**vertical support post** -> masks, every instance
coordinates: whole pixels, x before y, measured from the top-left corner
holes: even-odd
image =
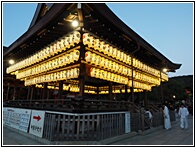
[[[109,85],[109,100],[112,101],[113,100],[112,95],[112,82],[110,80]]]
[[[8,100],[10,88],[10,84],[8,82],[8,87],[6,96],[6,100]]]
[[[128,101],[127,96],[128,96],[127,93],[127,85],[125,85],[125,100]]]
[[[16,86],[14,86],[13,99],[11,100],[15,100],[16,96]]]
[[[27,96],[27,100],[30,100],[30,90],[31,90],[29,86],[28,87],[28,91]]]
[[[48,83],[44,83],[44,86],[42,96],[42,100],[45,100],[47,96],[47,89]]]
[[[31,89],[31,93],[30,100],[32,101],[35,95],[35,85],[33,85]]]
[[[146,108],[148,104],[147,103],[147,91],[145,89],[144,94],[144,105]]]
[[[131,59],[132,73],[132,88],[131,86],[132,99],[133,109],[134,111],[134,83],[133,70],[134,70],[133,67],[133,55],[132,54]]]
[[[86,68],[85,64],[81,61],[85,60],[85,47],[82,42],[82,39],[83,33],[81,30],[80,34],[81,32],[81,40],[80,38],[81,42],[80,45],[81,47],[80,52],[80,56],[79,60],[80,64],[80,68],[79,81],[79,96],[82,97],[84,96],[85,82]]]
[[[58,100],[62,99],[62,103],[64,103],[63,100],[62,96],[63,88],[63,81],[59,81],[59,85],[58,96]]]
[[[162,84],[162,80],[161,69],[160,71],[160,92],[161,90],[160,94],[161,92],[161,97],[160,101],[163,103],[164,103],[163,96],[163,91]]]

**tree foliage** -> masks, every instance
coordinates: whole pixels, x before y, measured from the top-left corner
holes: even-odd
[[[172,101],[188,99],[192,98],[190,97],[193,93],[193,75],[190,75],[186,76],[182,76],[169,78],[169,81],[167,82],[163,82],[160,86],[156,87],[153,87],[151,92],[148,92],[148,100],[154,101],[157,102],[161,101],[161,88],[162,86],[163,97],[164,101]],[[188,89],[191,93],[191,94],[187,95],[185,89]]]

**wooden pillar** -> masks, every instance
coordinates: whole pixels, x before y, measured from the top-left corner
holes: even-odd
[[[9,96],[10,86],[9,82],[8,84],[7,92],[6,96],[6,100],[8,100]]]
[[[127,85],[125,85],[125,100],[128,101],[128,97],[127,90],[127,88],[128,90]]]
[[[162,80],[161,69],[160,71],[160,92],[161,96],[160,101],[162,103],[164,103],[163,97],[163,93]]]
[[[63,87],[63,81],[59,81],[59,87],[58,94],[58,98],[59,100],[62,99]]]
[[[134,111],[134,83],[133,70],[134,70],[133,65],[133,57],[132,55],[131,59],[132,73],[132,88],[131,86],[132,99],[133,109]]]
[[[46,100],[47,96],[47,92],[48,88],[47,90],[48,83],[44,83],[44,86],[42,94],[42,100]]]
[[[85,80],[84,76],[80,76],[82,77],[79,79],[79,95],[80,97],[84,97],[84,92],[85,84]]]
[[[112,101],[113,100],[112,95],[112,82],[109,82],[109,100]]]
[[[144,94],[144,106],[147,107],[148,106],[147,99],[147,91],[145,89]]]
[[[81,61],[85,61],[85,47],[81,41],[80,46],[81,46],[80,51],[80,58],[79,56],[80,67],[79,82],[79,95],[80,97],[84,97],[85,82],[85,75],[87,74],[86,71],[86,67],[84,63]],[[82,42],[83,31],[81,31],[81,40]]]
[[[35,85],[33,85],[31,89],[30,101],[31,100],[33,100],[35,96]]]
[[[31,90],[29,86],[28,87],[28,91],[27,96],[27,100],[30,100],[30,92]]]

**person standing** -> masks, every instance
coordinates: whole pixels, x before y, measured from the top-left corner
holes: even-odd
[[[185,104],[181,104],[181,108],[179,109],[179,113],[178,113],[180,117],[180,125],[181,129],[185,129],[183,128],[187,129],[188,127],[188,121],[187,116],[189,115],[189,111],[188,110],[184,105]]]
[[[171,129],[171,125],[169,112],[168,108],[165,103],[163,106],[164,110],[163,108],[164,123],[164,126],[166,130],[167,130]]]

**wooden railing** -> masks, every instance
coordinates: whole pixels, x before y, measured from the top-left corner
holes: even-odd
[[[61,140],[70,141],[78,140],[80,141],[85,140],[89,141],[89,140],[93,141],[94,140],[101,140],[105,139],[119,135],[121,135],[125,133],[125,113],[117,113],[95,114],[72,115],[66,114],[60,114],[46,113],[45,117],[44,128],[43,137],[51,141],[63,141]]]

